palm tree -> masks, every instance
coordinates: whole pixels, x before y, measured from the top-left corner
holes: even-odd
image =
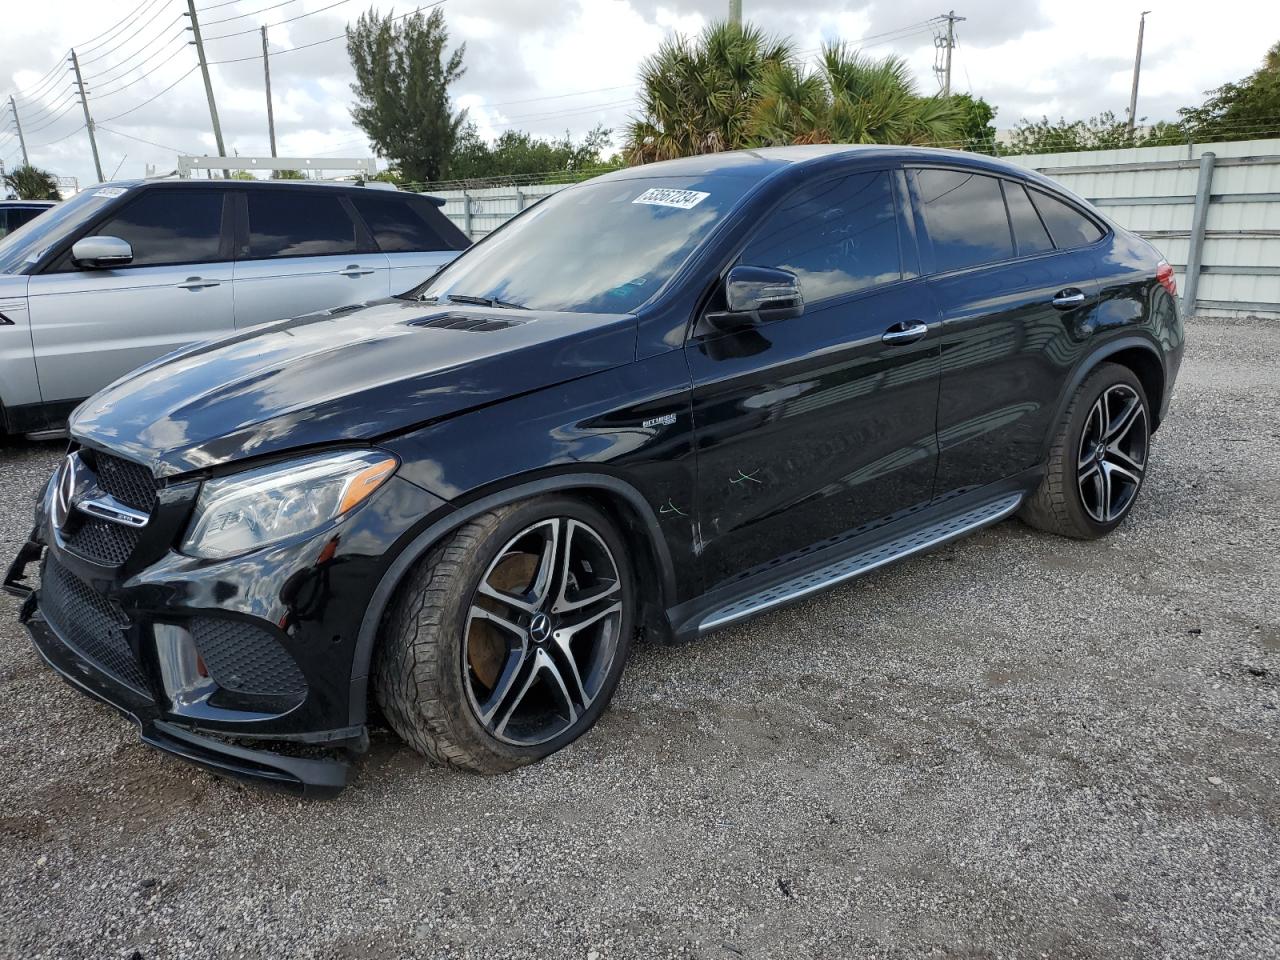
[[[841,43],[823,47],[818,71],[812,72],[792,61],[768,65],[758,83],[758,94],[748,128],[756,143],[771,145],[830,143],[938,144],[958,139],[964,111],[943,96],[921,97],[905,61],[893,55],[877,61]]]
[[[641,70],[640,114],[628,123],[624,151],[627,161],[632,164],[739,148],[750,145],[749,125],[757,96],[756,87],[766,70],[779,68],[793,60],[794,52],[789,42],[767,36],[755,27],[723,22],[709,25],[700,36],[691,40],[680,35],[663,42],[658,51],[643,63]]]
[[[17,166],[12,172],[4,176],[4,186],[15,195],[17,199],[30,200],[60,200],[56,177],[49,172],[29,165]]]

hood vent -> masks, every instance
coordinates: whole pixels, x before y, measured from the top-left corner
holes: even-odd
[[[508,318],[488,317],[460,314],[447,314],[418,318],[407,322],[411,325],[437,329],[457,330],[480,333],[498,331],[523,324],[529,321]]]

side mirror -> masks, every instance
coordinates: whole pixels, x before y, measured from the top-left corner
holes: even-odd
[[[133,260],[132,246],[125,240],[110,236],[89,236],[81,239],[73,245],[71,253],[73,262],[77,267],[89,269],[102,269],[127,265]]]
[[[708,320],[717,328],[723,330],[738,330],[768,321],[797,317],[803,313],[804,301],[798,277],[789,271],[775,268],[740,265],[731,268],[725,280],[724,290],[726,307],[725,311],[708,315]]]

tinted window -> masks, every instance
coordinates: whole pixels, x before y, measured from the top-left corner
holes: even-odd
[[[1010,181],[1004,181],[1005,198],[1007,203],[1019,255],[1024,255],[1049,250],[1053,248],[1049,235],[1021,185]]]
[[[797,274],[806,301],[811,303],[902,278],[895,202],[888,172],[853,175],[801,190],[770,215],[758,229],[739,260],[743,264],[781,268]]]
[[[1096,224],[1067,204],[1038,190],[1031,189],[1033,200],[1057,247],[1061,249],[1088,245],[1099,239],[1104,233]]]
[[[998,181],[990,177],[958,171],[927,169],[916,171],[917,187],[934,253],[935,269],[940,272],[1010,258],[1014,253],[1008,221]]]
[[[348,253],[357,251],[355,225],[343,207],[339,196],[318,190],[248,190],[247,195],[249,231],[249,257],[253,259],[299,256],[313,256]]]
[[[445,218],[427,201],[391,196],[370,194],[353,196],[352,201],[371,231],[380,249],[385,252],[455,250],[452,235],[446,239],[437,220]]]
[[[132,266],[146,266],[217,261],[220,253],[223,198],[217,191],[153,190],[145,192],[116,215],[94,229],[94,234],[117,237],[128,242],[133,250]]]
[[[44,208],[0,207],[0,238],[31,221],[44,212]]]

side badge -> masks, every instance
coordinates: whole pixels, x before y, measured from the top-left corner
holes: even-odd
[[[661,416],[648,419],[642,422],[642,428],[651,428],[661,426],[671,425],[675,423],[677,418],[677,413],[671,413]]]

